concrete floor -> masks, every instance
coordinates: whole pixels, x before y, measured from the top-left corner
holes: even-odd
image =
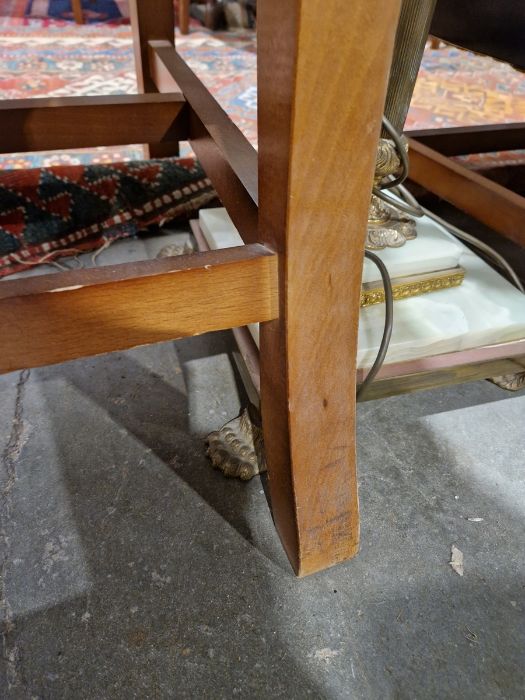
[[[0,435],[2,506],[2,585],[3,648],[1,698],[305,698],[523,698],[525,694],[525,394],[511,395],[485,382],[362,404],[359,408],[359,458],[363,548],[357,559],[302,581],[294,579],[276,536],[260,478],[246,484],[226,480],[208,465],[201,436],[237,414],[239,397],[228,356],[231,346],[230,334],[218,334],[1,377]],[[465,576],[459,577],[448,564],[452,543],[464,552]]]

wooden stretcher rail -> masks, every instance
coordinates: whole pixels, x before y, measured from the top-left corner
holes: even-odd
[[[153,143],[177,142],[181,136],[176,118],[184,104],[183,96],[177,92],[173,94],[161,94],[85,97],[39,98],[20,100],[4,100],[0,102],[0,152],[5,153],[120,145],[147,141]]]
[[[257,152],[224,110],[213,97],[207,88],[189,67],[170,42],[163,41],[153,41],[149,43],[150,49],[150,71],[160,93],[170,92],[178,88],[223,153],[255,204],[258,202]]]
[[[166,259],[126,264],[103,268],[60,273],[0,283],[0,326],[2,333],[0,344],[0,372],[7,372],[27,367],[41,366],[78,358],[244,325],[248,323],[275,319],[278,313],[277,256],[261,245],[256,244]]]
[[[149,46],[149,71],[159,92],[181,90],[188,104],[188,109],[180,117],[181,123],[186,120],[182,130],[186,129],[187,137],[204,169],[211,179],[218,194],[230,214],[244,241],[249,244],[258,240],[258,156],[254,148],[176,51],[170,41],[150,41]]]
[[[525,354],[520,357],[490,360],[477,363],[460,365],[446,369],[410,374],[401,377],[386,379],[376,378],[364,394],[362,400],[367,401],[416,391],[425,390],[510,374],[514,374],[525,370]]]
[[[511,342],[460,351],[414,360],[383,365],[374,381],[363,395],[365,401],[421,390],[429,389],[519,372],[525,370],[525,340]],[[362,382],[366,374],[366,370],[358,370],[357,377],[358,383]]]
[[[477,153],[482,153],[523,149],[525,142],[525,122],[483,125],[459,127],[451,127],[436,129],[418,130],[407,132],[407,136],[435,150],[444,155],[450,156]]]
[[[525,198],[486,178],[476,172],[471,171],[458,163],[417,141],[409,139],[410,159],[410,179],[431,191],[519,245],[525,246]]]

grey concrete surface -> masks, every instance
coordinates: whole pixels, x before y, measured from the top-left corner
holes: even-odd
[[[229,334],[218,334],[1,377],[0,434],[2,510],[1,552],[2,698],[74,699],[153,698],[525,698],[525,394],[511,395],[485,382],[362,404],[359,408],[359,480],[362,516],[362,549],[357,559],[302,581],[293,577],[274,531],[261,479],[246,484],[227,480],[208,465],[201,436],[237,414],[241,399],[228,356],[232,346]],[[464,553],[464,577],[457,576],[448,564],[452,543]]]

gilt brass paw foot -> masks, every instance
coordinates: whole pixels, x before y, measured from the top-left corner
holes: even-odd
[[[209,434],[206,439],[208,444],[207,455],[210,459],[214,468],[221,470],[225,476],[247,480],[258,474],[266,471],[266,464],[264,456],[262,429],[253,423],[247,410],[245,408],[238,417],[227,423],[220,429]]]
[[[517,372],[518,373],[504,375],[490,378],[491,383],[492,382],[501,388],[511,391],[517,391],[521,389],[525,388],[525,371]]]

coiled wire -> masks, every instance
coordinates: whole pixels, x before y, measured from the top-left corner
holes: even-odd
[[[524,294],[525,289],[520,279],[508,262],[499,253],[486,243],[480,241],[470,234],[443,219],[433,212],[420,205],[410,192],[402,184],[408,176],[409,168],[409,159],[400,136],[387,118],[383,116],[382,123],[385,130],[394,142],[401,165],[401,173],[396,177],[381,183],[379,187],[373,187],[373,193],[391,206],[416,218],[426,215],[445,228],[456,237],[468,243],[483,253],[505,272],[514,285]],[[376,376],[385,360],[391,338],[393,325],[393,292],[389,274],[382,260],[376,255],[367,250],[364,255],[377,266],[380,272],[383,284],[385,297],[385,322],[383,334],[378,353],[372,366],[356,393],[357,399],[361,399],[365,390]],[[395,198],[385,193],[385,189],[393,190],[400,199]]]

